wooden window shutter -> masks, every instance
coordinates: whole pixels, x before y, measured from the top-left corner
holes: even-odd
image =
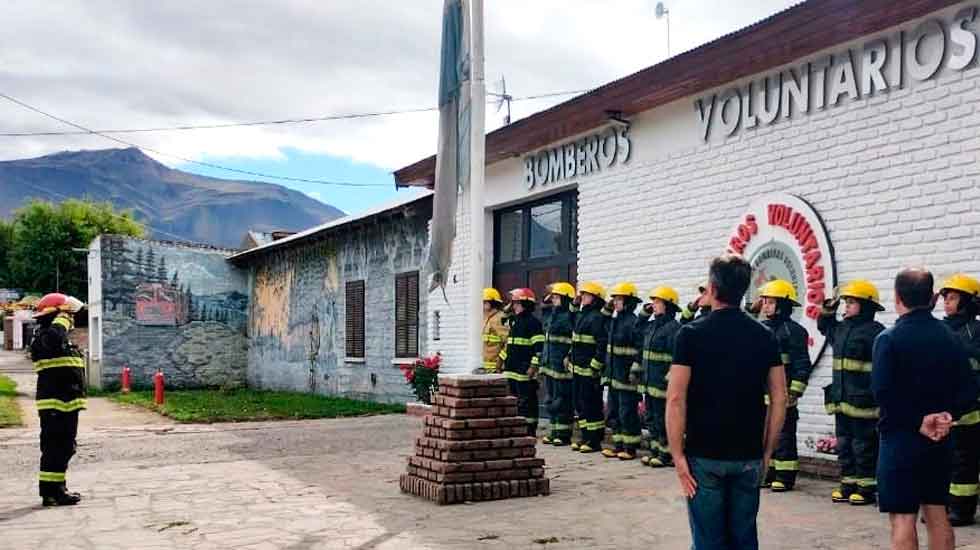
[[[418,356],[419,324],[419,276],[418,272],[403,273],[395,277],[395,355],[399,358],[413,358]]]
[[[351,281],[346,283],[346,357],[359,358],[365,358],[365,281]]]

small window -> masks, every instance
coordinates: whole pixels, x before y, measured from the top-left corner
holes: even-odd
[[[418,272],[403,273],[395,277],[395,354],[397,358],[413,358],[418,356],[419,314],[419,276]]]
[[[522,260],[523,236],[523,210],[519,210],[511,212],[504,213],[499,216],[499,253],[498,262],[503,263],[518,261]]]
[[[365,299],[365,281],[351,281],[346,283],[346,357],[353,358],[365,358],[365,311],[364,307]]]
[[[530,233],[530,258],[537,258],[556,256],[562,251],[562,240],[563,236],[562,227],[562,202],[552,202],[531,208]]]

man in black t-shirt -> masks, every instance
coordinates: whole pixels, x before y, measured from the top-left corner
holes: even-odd
[[[738,308],[751,279],[751,265],[738,255],[724,255],[711,262],[706,298],[712,305],[712,314],[683,327],[677,334],[668,386],[667,425],[670,449],[683,492],[688,498],[689,517],[695,550],[730,548],[758,549],[756,522],[759,504],[759,485],[774,449],[786,414],[787,395],[785,374],[776,339],[769,329],[751,318]],[[768,393],[772,406],[765,407],[764,396]]]

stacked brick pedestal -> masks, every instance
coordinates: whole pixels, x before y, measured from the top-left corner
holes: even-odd
[[[499,375],[440,376],[439,392],[433,396],[433,412],[425,418],[422,436],[417,438],[415,455],[409,458],[407,472],[400,477],[400,490],[443,504],[543,495],[550,494],[550,480],[544,476],[544,460],[536,457],[536,438],[528,435],[526,419],[517,415],[517,398],[508,395],[507,380]]]

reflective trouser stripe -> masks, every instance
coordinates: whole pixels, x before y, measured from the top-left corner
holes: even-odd
[[[799,471],[799,460],[786,461],[774,460],[771,463],[772,467],[777,471]]]
[[[622,442],[623,436],[623,435],[617,433],[612,435],[612,441],[615,442]]]
[[[951,483],[949,487],[949,493],[951,496],[962,497],[978,496],[978,484],[963,484]]]
[[[550,422],[550,429],[557,431],[569,430],[573,427],[568,424],[559,423],[555,422]]]
[[[613,389],[624,391],[630,391],[634,392],[638,389],[635,384],[630,384],[621,382],[616,379],[611,380],[611,385]]]
[[[511,345],[532,346],[534,342],[534,338],[508,337],[507,343]]]
[[[605,422],[601,420],[597,421],[591,422],[585,422],[584,425],[580,424],[580,427],[587,430],[601,430],[605,428]]]
[[[671,353],[658,352],[650,351],[643,351],[643,359],[650,361],[655,361],[667,363],[671,363],[673,359]]]
[[[37,410],[57,410],[61,412],[71,412],[83,409],[85,409],[87,404],[86,399],[82,398],[78,398],[67,402],[56,399],[45,399],[37,400],[36,403]]]
[[[632,356],[636,355],[637,351],[635,348],[627,346],[615,346],[611,344],[607,346],[607,351],[617,356]]]
[[[853,485],[857,483],[857,478],[851,477],[842,477],[840,481],[841,481],[842,484]]]
[[[590,362],[590,368],[598,370],[600,370],[604,368],[604,364],[600,362],[596,359],[592,358]]]
[[[807,383],[796,380],[792,380],[790,386],[790,391],[803,395],[808,387]]]
[[[66,482],[66,474],[63,472],[50,472],[40,471],[38,476],[39,481],[46,482]]]
[[[63,367],[80,368],[85,368],[84,358],[69,356],[65,356],[63,357],[59,357],[35,361],[33,364],[35,373],[46,369]]]
[[[580,367],[576,365],[572,365],[572,370],[574,374],[585,377],[594,378],[599,376],[599,372],[591,368],[585,367]]]
[[[872,370],[872,362],[868,361],[861,361],[849,358],[833,358],[833,370],[840,370],[858,372],[865,372],[870,373]]]
[[[572,343],[572,337],[551,335],[550,334],[545,336],[545,342],[551,343],[570,344]]]
[[[879,416],[879,408],[866,409],[857,407],[844,403],[834,404],[825,404],[825,409],[828,414],[841,414],[852,418],[865,419],[877,419]]]
[[[854,482],[860,487],[868,488],[871,487],[876,487],[876,478],[855,478]]]
[[[583,334],[573,333],[572,338],[573,343],[593,344],[597,344],[595,337],[587,334]]]
[[[642,440],[642,436],[638,435],[632,435],[622,434],[620,440],[625,444],[634,445],[638,445]]]
[[[529,382],[530,378],[528,375],[510,371],[504,371],[503,374],[505,378],[519,382]]]
[[[541,374],[557,380],[570,380],[573,378],[573,374],[569,372],[561,372],[548,368],[541,368]]]
[[[658,441],[654,440],[649,441],[649,446],[651,450],[655,450],[663,452],[670,452],[667,446],[662,444]]]
[[[960,417],[955,423],[955,425],[960,426],[974,425],[980,423],[980,411],[973,411]]]

